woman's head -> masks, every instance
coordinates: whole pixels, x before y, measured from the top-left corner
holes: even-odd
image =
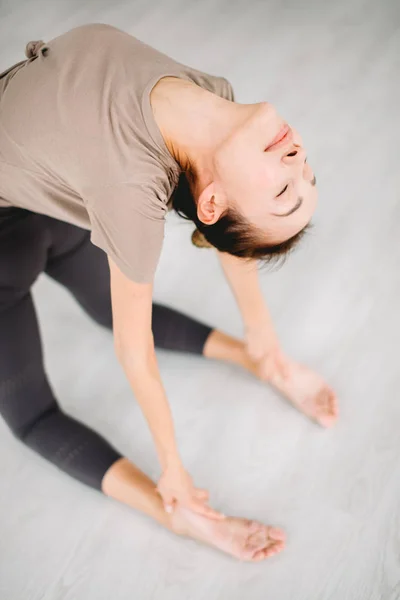
[[[198,176],[196,164],[192,165],[186,174],[182,176],[173,200],[173,206],[182,215],[192,220],[208,242],[221,251],[247,258],[269,259],[284,255],[297,244],[306,231],[317,202],[314,174],[307,162],[301,138],[296,131],[289,128],[269,103],[248,106],[245,117],[234,125],[229,133],[215,149],[208,163],[207,182],[205,186],[203,178]]]

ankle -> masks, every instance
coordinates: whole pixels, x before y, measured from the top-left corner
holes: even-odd
[[[203,350],[203,354],[205,357],[213,359],[226,360],[230,362],[242,362],[244,349],[244,345],[241,341],[226,334],[218,330],[213,330],[208,337]]]
[[[182,514],[182,512],[175,508],[174,512],[169,515],[170,530],[177,535],[184,537],[189,537],[190,536],[188,525]]]
[[[236,364],[248,371],[253,375],[258,376],[258,372],[257,365],[251,360],[246,351],[246,347],[243,341],[229,336],[218,330],[213,330],[208,337],[203,350],[203,355],[208,358],[213,359],[222,360]]]

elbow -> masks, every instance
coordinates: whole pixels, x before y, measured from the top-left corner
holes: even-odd
[[[148,369],[150,365],[152,365],[155,359],[155,353],[152,335],[149,341],[139,345],[130,343],[118,336],[114,336],[114,345],[115,353],[120,364],[126,372],[139,372]]]

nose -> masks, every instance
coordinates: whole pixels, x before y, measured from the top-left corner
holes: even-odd
[[[285,151],[282,157],[282,160],[285,164],[292,165],[303,163],[306,157],[306,153],[304,148],[298,144],[293,143],[292,146]]]

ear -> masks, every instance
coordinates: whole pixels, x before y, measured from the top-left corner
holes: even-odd
[[[197,206],[197,215],[200,221],[207,225],[212,225],[217,222],[227,207],[226,200],[221,195],[216,193],[215,186],[213,182],[212,182],[202,191],[198,199]]]

